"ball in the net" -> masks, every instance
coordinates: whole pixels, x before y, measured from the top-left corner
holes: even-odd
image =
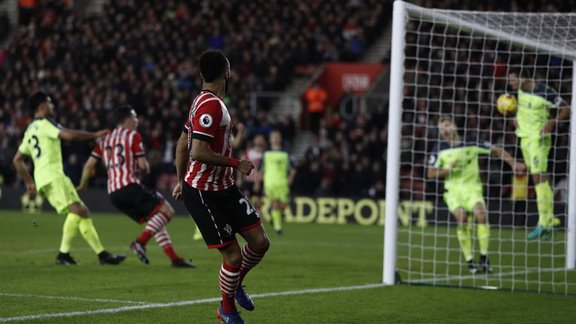
[[[497,108],[500,113],[505,116],[510,115],[516,112],[517,110],[517,101],[516,97],[510,94],[506,93],[501,95],[500,95],[497,100]]]

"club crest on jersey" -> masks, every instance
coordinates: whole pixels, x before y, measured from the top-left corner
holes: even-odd
[[[231,228],[230,224],[226,224],[224,228],[224,230],[230,237],[232,234],[232,226]]]
[[[212,116],[211,116],[208,114],[204,114],[200,116],[199,121],[201,126],[207,128],[211,126],[213,122]]]

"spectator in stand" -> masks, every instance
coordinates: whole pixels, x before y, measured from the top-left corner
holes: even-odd
[[[5,11],[0,11],[0,42],[4,41],[5,38],[9,35],[11,27],[9,17],[7,12]],[[2,64],[0,64],[0,69],[2,66]]]
[[[243,3],[225,0],[202,1],[112,1],[104,4],[102,13],[97,16],[75,16],[71,10],[69,1],[53,1],[21,0],[31,4],[30,16],[24,24],[34,26],[29,29],[20,29],[7,48],[3,76],[0,80],[0,107],[6,107],[10,127],[18,127],[7,136],[20,132],[23,126],[18,126],[18,102],[26,98],[20,89],[58,89],[61,122],[88,130],[95,130],[94,121],[102,125],[108,124],[109,112],[117,102],[128,103],[135,107],[147,107],[137,112],[141,117],[143,143],[150,149],[149,154],[153,176],[162,178],[158,183],[165,187],[173,180],[173,169],[165,168],[163,164],[166,149],[170,144],[170,133],[181,130],[177,121],[201,85],[196,77],[199,72],[194,58],[209,42],[218,47],[223,47],[230,55],[231,64],[243,67],[231,75],[231,86],[224,102],[230,102],[230,112],[249,111],[251,92],[256,90],[275,91],[282,90],[297,67],[337,60],[345,50],[342,31],[349,15],[355,15],[355,32],[368,34],[380,31],[386,16],[382,6],[378,0],[365,0],[361,6],[351,6],[347,0],[324,2],[300,3],[292,10],[286,11],[284,6],[259,0]],[[278,128],[277,121],[267,116],[258,116],[257,126],[262,130]],[[221,25],[199,28],[198,22],[213,19],[216,14],[221,21]],[[292,140],[293,122],[281,121],[288,129],[283,134],[288,141]],[[271,28],[262,30],[260,21],[269,21]],[[254,116],[238,119],[250,126]],[[87,158],[89,152],[84,151],[78,154],[80,162]],[[261,114],[269,115],[271,100]],[[149,183],[156,184],[156,179],[149,179]],[[93,183],[104,183],[103,178]],[[320,26],[331,26],[327,30]]]
[[[18,9],[19,15],[18,24],[21,26],[28,26],[32,21],[38,2],[37,0],[19,0],[18,3]]]
[[[356,57],[381,34],[382,27],[389,17],[388,5],[379,0],[299,2],[289,11],[282,5],[259,0],[243,3],[225,0],[199,1],[111,1],[104,4],[102,13],[97,16],[76,16],[70,9],[70,1],[49,1],[23,0],[19,3],[31,3],[30,19],[26,24],[35,28],[20,28],[0,56],[3,76],[0,80],[0,103],[9,146],[13,149],[27,122],[20,114],[26,94],[20,89],[43,89],[60,94],[60,123],[88,130],[95,130],[109,122],[109,112],[117,102],[128,103],[135,107],[147,107],[140,111],[143,141],[150,149],[151,175],[148,183],[169,187],[174,177],[174,168],[166,164],[165,152],[171,144],[169,134],[180,131],[178,120],[189,105],[188,101],[201,88],[196,76],[199,72],[193,57],[210,43],[225,48],[233,65],[243,67],[232,73],[230,90],[224,101],[234,103],[229,106],[231,114],[247,125],[250,138],[260,131],[265,137],[272,128],[278,128],[277,121],[270,117],[271,100],[258,100],[258,107],[263,107],[258,118],[242,112],[249,111],[251,91],[281,91],[294,74],[309,66]],[[415,59],[407,63],[407,99],[416,92],[429,91],[428,99],[405,108],[405,114],[416,114],[417,127],[426,127],[435,121],[427,119],[441,113],[443,97],[469,103],[455,107],[453,112],[458,116],[468,115],[476,120],[479,136],[494,142],[513,143],[512,124],[493,114],[492,99],[487,91],[474,91],[478,89],[500,89],[502,84],[490,85],[488,80],[500,74],[502,62],[510,62],[508,57],[474,54],[472,59],[483,64],[469,64],[466,53],[474,51],[474,45],[463,39],[457,45],[455,37],[447,40],[443,51],[424,51],[422,46],[407,47],[407,57],[427,56],[450,64],[434,64],[429,70]],[[447,0],[439,4],[445,8],[520,11],[572,11],[571,3],[563,0],[536,1],[530,0],[521,6],[518,1],[504,2],[462,3],[456,0]],[[454,73],[452,87],[417,88],[424,77],[430,77],[432,83],[438,84],[442,66],[448,74]],[[81,162],[87,158],[89,151],[73,152],[80,147],[63,144],[64,153],[77,153]],[[216,15],[223,20],[219,26],[200,27],[197,22],[212,19]],[[342,150],[352,151],[352,142],[344,135],[339,141]],[[561,66],[548,72],[560,81],[567,70]],[[482,70],[482,78],[466,77],[466,68]],[[424,6],[439,7],[436,1],[420,1]],[[333,141],[337,130],[328,128],[328,139]],[[416,139],[415,147],[431,145],[421,139]],[[422,37],[418,41],[428,43],[440,40]],[[272,28],[262,29],[261,21],[267,21]],[[283,130],[283,137],[291,142],[292,137]],[[106,179],[95,179],[94,184],[104,184]],[[7,185],[14,183],[11,177],[6,177]],[[386,119],[373,117],[371,121]],[[6,173],[14,173],[12,166]]]
[[[328,94],[326,90],[321,87],[317,82],[314,82],[311,87],[307,89],[304,95],[308,117],[309,123],[309,129],[317,133],[320,126],[320,122],[324,117],[327,107]]]

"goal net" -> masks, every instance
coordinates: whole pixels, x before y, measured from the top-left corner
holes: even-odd
[[[574,207],[575,159],[570,160],[571,150],[570,108],[572,104],[574,61],[576,54],[576,14],[538,13],[481,12],[427,9],[396,0],[394,11],[387,180],[387,195],[384,264],[384,283],[392,284],[400,279],[403,283],[576,294]],[[505,116],[497,110],[497,97],[507,92],[520,100],[518,113]],[[427,204],[420,215],[403,209],[406,201]],[[562,120],[551,129],[551,135],[541,135],[543,125],[558,118]],[[528,164],[526,175],[514,161]],[[482,254],[487,256],[490,266],[484,264]],[[534,174],[543,175],[536,180]]]

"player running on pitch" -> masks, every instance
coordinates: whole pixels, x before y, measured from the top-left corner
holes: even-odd
[[[113,131],[102,137],[98,144],[94,148],[89,159],[85,162],[80,183],[77,190],[82,191],[87,187],[89,179],[98,161],[102,160],[106,168],[108,179],[108,192],[113,205],[138,223],[146,223],[145,228],[136,240],[130,244],[130,248],[143,264],[149,263],[145,247],[149,240],[153,237],[166,255],[170,258],[172,267],[183,268],[195,268],[194,264],[183,259],[174,250],[171,238],[166,228],[167,224],[172,220],[174,213],[172,206],[157,192],[149,189],[140,183],[139,176],[148,174],[150,168],[146,158],[141,136],[137,131],[139,121],[135,111],[129,106],[122,106],[114,110],[114,119],[116,123],[116,127]]]

